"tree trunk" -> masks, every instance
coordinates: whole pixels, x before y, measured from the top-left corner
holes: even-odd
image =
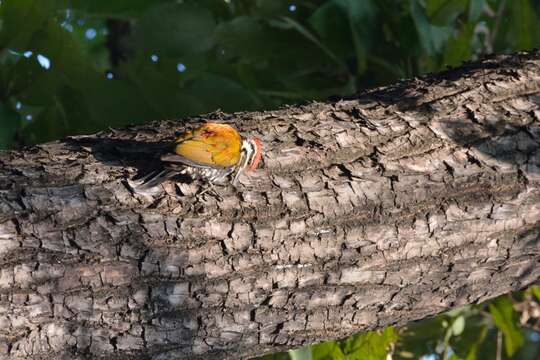
[[[238,187],[220,187],[201,196],[194,194],[196,185],[167,183],[153,192],[135,193],[128,179],[151,169],[164,146],[184,124],[168,121],[61,140],[21,151],[0,153],[1,350],[6,357],[71,358],[239,359],[427,317],[460,305],[478,302],[526,286],[540,278],[540,241],[540,56],[539,52],[495,57],[440,74],[403,82],[333,103],[314,103],[265,112],[229,114],[217,113],[187,121],[208,120],[234,123],[243,133],[261,137],[265,150],[263,167],[253,177],[241,177]]]

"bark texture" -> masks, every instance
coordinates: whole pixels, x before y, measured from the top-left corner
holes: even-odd
[[[135,193],[127,180],[154,167],[164,144],[185,127],[183,122],[168,121],[63,140],[20,151],[0,153],[0,352],[4,358],[213,359],[239,359],[393,324],[402,324],[465,304],[484,300],[525,286],[539,279],[540,242],[540,57],[538,52],[491,58],[440,74],[403,82],[333,103],[315,103],[266,112],[209,115],[210,120],[234,123],[243,134],[261,137],[265,150],[263,167],[253,178],[242,177],[238,187],[218,187],[218,195],[193,196],[196,185],[168,183],[153,192]]]

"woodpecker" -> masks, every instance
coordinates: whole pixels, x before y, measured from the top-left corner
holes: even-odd
[[[246,139],[242,138],[236,129],[229,125],[216,123],[206,123],[195,129],[185,132],[175,139],[173,150],[160,157],[164,167],[161,171],[151,173],[141,179],[142,183],[136,186],[141,189],[146,189],[154,187],[178,175],[186,175],[193,179],[200,179],[208,182],[211,186],[215,184],[224,184],[228,181],[235,184],[241,173],[254,171],[260,163],[262,154],[262,147],[261,140],[255,137]]]

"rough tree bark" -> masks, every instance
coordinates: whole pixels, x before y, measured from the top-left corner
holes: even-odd
[[[165,141],[183,128],[182,122],[167,121],[62,140],[20,151],[0,153],[0,338],[3,357],[61,358],[92,357],[114,358],[199,359],[243,358],[430,316],[453,307],[484,300],[525,286],[539,279],[540,177],[540,58],[537,52],[491,58],[440,74],[403,82],[333,103],[315,103],[262,113],[212,114],[210,119],[234,123],[244,134],[258,135],[265,144],[264,166],[254,178],[242,178],[240,186],[218,189],[221,199],[210,193],[198,198],[190,195],[194,187],[169,183],[153,193],[135,194],[126,180],[153,167]]]

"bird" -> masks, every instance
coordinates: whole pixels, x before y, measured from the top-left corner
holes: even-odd
[[[243,138],[235,128],[227,124],[207,122],[196,128],[185,132],[175,139],[172,149],[159,157],[164,167],[161,171],[152,172],[142,178],[137,186],[138,189],[148,189],[159,185],[165,181],[181,175],[188,176],[193,180],[198,179],[208,182],[210,186],[217,184],[222,185],[228,183],[236,184],[240,174],[253,172],[258,166],[262,157],[262,142],[258,137]]]

